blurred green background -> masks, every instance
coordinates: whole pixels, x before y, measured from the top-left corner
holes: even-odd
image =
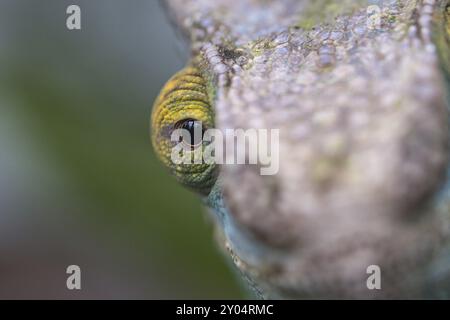
[[[207,298],[241,298],[242,294],[225,260],[216,247],[204,210],[196,196],[178,186],[156,159],[149,141],[149,118],[153,101],[164,82],[185,64],[187,54],[169,23],[159,3],[153,0],[72,0],[0,0],[0,298]],[[80,265],[82,274],[82,291],[66,290],[66,267],[72,264]],[[81,6],[82,30],[70,31],[66,28],[66,9],[71,3]]]

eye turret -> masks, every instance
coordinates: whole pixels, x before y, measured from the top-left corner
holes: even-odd
[[[158,156],[163,163],[181,184],[202,194],[208,194],[217,179],[217,165],[211,164],[175,163],[172,158],[174,149],[180,142],[189,147],[183,148],[184,158],[188,159],[201,148],[205,147],[203,140],[203,134],[206,128],[214,128],[214,113],[208,89],[207,81],[196,67],[187,67],[172,77],[164,86],[154,104],[151,121],[151,133],[153,146]],[[172,140],[172,135],[176,129],[183,129],[183,133],[177,142]]]

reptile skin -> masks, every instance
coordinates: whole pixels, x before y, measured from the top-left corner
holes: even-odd
[[[167,0],[166,4],[170,17],[188,41],[192,52],[189,66],[202,74],[213,113],[215,128],[280,129],[280,165],[278,175],[260,176],[258,165],[224,165],[217,169],[212,185],[201,193],[217,227],[219,241],[255,293],[262,298],[450,298],[449,198],[450,190],[447,174],[449,161],[448,70],[450,63],[450,13],[448,0],[351,1],[263,0],[217,1],[195,0]],[[381,290],[368,290],[366,268],[375,264],[381,268]],[[156,149],[163,139],[153,138]]]

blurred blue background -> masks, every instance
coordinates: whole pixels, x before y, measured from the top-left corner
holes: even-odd
[[[104,298],[136,298],[141,299],[164,298],[241,298],[242,294],[225,260],[217,249],[204,210],[196,196],[178,186],[156,159],[149,141],[149,118],[153,101],[164,82],[184,65],[188,55],[169,23],[159,3],[152,0],[72,0],[0,0],[0,298]],[[69,291],[66,287],[66,267],[72,264],[80,265],[82,274],[82,291]],[[71,3],[81,6],[82,30],[70,31],[66,28],[66,9]]]

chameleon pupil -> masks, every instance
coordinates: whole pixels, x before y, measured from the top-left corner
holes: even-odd
[[[186,134],[183,134],[183,137],[179,139],[191,146],[197,146],[202,143],[203,137],[203,133],[204,133],[201,122],[198,121],[193,119],[187,119],[181,121],[177,124],[174,126],[178,129],[182,129],[186,130]]]

